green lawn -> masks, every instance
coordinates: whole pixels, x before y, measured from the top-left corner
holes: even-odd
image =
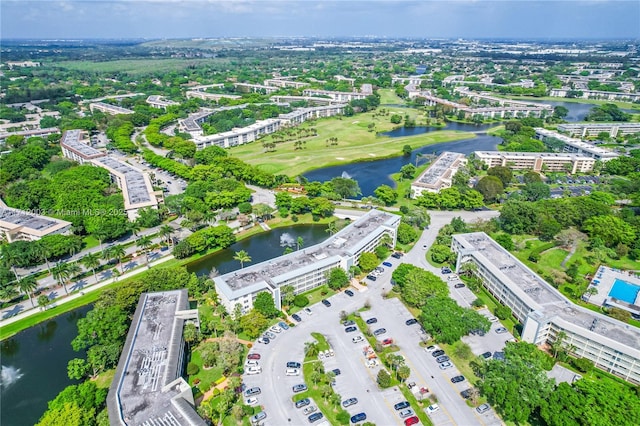
[[[191,354],[191,358],[190,362],[195,364],[199,366],[199,371],[196,375],[189,376],[188,381],[191,386],[194,386],[194,381],[198,379],[200,380],[199,389],[208,384],[208,388],[213,387],[214,382],[222,378],[222,369],[218,367],[213,367],[206,370],[203,366],[203,362],[201,358],[200,353],[197,347],[192,349]]]
[[[88,249],[99,246],[100,243],[98,239],[90,235],[83,238],[83,242],[84,244],[83,249]]]
[[[319,135],[306,139],[306,147],[301,150],[294,150],[294,141],[278,143],[276,151],[265,153],[261,142],[257,142],[238,146],[230,149],[230,154],[271,173],[293,176],[315,169],[329,166],[349,163],[355,161],[368,161],[401,155],[402,147],[408,144],[414,148],[437,143],[474,137],[472,133],[448,131],[436,132],[401,138],[393,138],[376,136],[376,132],[388,131],[395,127],[389,120],[388,116],[373,116],[374,112],[368,112],[351,117],[335,117],[306,123],[299,127],[315,127]],[[416,110],[398,109],[389,108],[391,115],[395,113],[403,115],[417,116],[420,112]],[[326,146],[326,140],[331,137],[338,138],[338,146]],[[368,131],[367,126],[371,123],[375,123],[375,132]],[[263,140],[271,140],[270,135]]]
[[[56,67],[87,72],[104,72],[108,73],[115,72],[122,72],[134,74],[145,74],[151,72],[168,72],[180,70],[189,67],[224,63],[228,60],[222,59],[187,59],[131,59],[115,60],[102,62],[80,61],[66,61],[54,63]]]
[[[94,379],[93,380],[94,382],[98,388],[103,388],[108,389],[115,375],[115,369],[111,369],[106,371],[105,371],[99,375]]]
[[[388,104],[396,104],[394,105],[400,104],[404,105],[407,102],[402,98],[401,98],[396,94],[394,89],[378,89],[378,93],[380,96],[380,103],[382,107]]]
[[[324,285],[301,294],[307,297],[309,301],[309,306],[319,302],[323,299],[329,298],[337,292]],[[291,314],[298,312],[303,309],[296,306],[292,306],[287,312]]]

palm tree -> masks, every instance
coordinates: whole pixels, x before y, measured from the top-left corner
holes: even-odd
[[[32,298],[32,294],[38,287],[37,281],[33,275],[29,275],[20,279],[17,284],[18,287],[24,294],[28,296],[33,308],[35,306]]]
[[[301,250],[300,249],[304,244],[304,239],[300,236],[298,236],[296,242],[297,246],[297,250]]]
[[[139,222],[135,221],[136,222],[130,222],[128,225],[128,229],[136,236],[138,236],[138,234],[142,227],[141,226]]]
[[[80,261],[87,269],[91,269],[95,279],[97,283],[98,281],[95,269],[100,266],[100,261],[99,257],[97,253],[89,253],[83,257]]]
[[[241,251],[236,252],[233,258],[234,260],[238,260],[241,264],[241,269],[243,268],[244,262],[251,262],[252,260],[248,253],[244,250],[239,250]]]
[[[123,246],[119,245],[114,245],[108,249],[112,258],[115,258],[120,264],[121,273],[123,273],[123,266],[121,262],[121,260],[126,254],[126,252]]]
[[[335,221],[331,221],[333,222],[328,223],[327,229],[325,231],[329,233],[330,237],[331,236],[337,232],[337,229]]]
[[[159,232],[163,239],[167,240],[166,241],[171,243],[171,244],[173,248],[173,242],[172,235],[174,231],[174,228],[168,225],[162,225],[159,230]]]
[[[54,278],[58,283],[64,287],[66,293],[68,293],[66,286],[66,280],[70,277],[69,264],[60,262],[52,269],[52,274]]]
[[[36,245],[36,253],[38,258],[45,261],[49,273],[51,273],[51,268],[47,258],[51,256],[51,251],[49,247],[42,243]]]
[[[146,264],[148,265],[149,260],[148,255],[148,250],[153,244],[151,237],[147,235],[139,238],[136,243],[136,245],[142,249],[144,251],[146,259]]]

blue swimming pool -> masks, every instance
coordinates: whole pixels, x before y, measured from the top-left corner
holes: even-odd
[[[609,296],[616,299],[621,300],[630,304],[634,304],[638,294],[640,291],[640,286],[635,285],[619,279],[616,279],[609,293]]]

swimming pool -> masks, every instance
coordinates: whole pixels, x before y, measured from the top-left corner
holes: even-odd
[[[616,279],[609,293],[609,296],[628,303],[630,304],[634,304],[636,300],[637,296],[640,291],[640,286],[635,285],[619,279]]]

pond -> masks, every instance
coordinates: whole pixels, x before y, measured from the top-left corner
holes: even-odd
[[[221,275],[240,268],[240,262],[233,259],[234,253],[244,249],[252,259],[251,264],[262,262],[282,255],[287,246],[296,251],[298,238],[302,237],[303,247],[307,247],[321,242],[330,236],[326,231],[326,225],[298,225],[274,229],[237,242],[227,249],[204,257],[187,265],[187,270],[198,275],[207,275],[214,267]]]
[[[1,362],[0,419],[1,426],[23,426],[35,424],[46,410],[48,402],[67,386],[78,382],[67,378],[67,364],[70,359],[85,357],[85,352],[75,352],[71,346],[71,342],[77,335],[77,321],[85,316],[92,306],[87,305],[30,328],[0,343]]]
[[[562,106],[568,108],[568,115],[564,119],[565,121],[570,122],[578,122],[583,121],[588,114],[592,108],[598,106],[597,104],[574,102],[552,101],[548,101],[529,101],[533,103],[544,104],[555,106]],[[623,111],[629,113],[639,113],[639,110],[625,109],[620,109]]]

